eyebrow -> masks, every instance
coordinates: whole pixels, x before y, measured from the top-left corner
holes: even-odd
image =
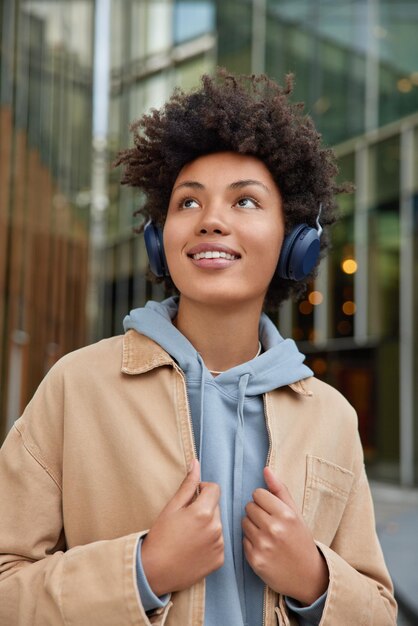
[[[260,186],[266,191],[270,194],[270,189],[265,185],[261,182],[253,179],[246,179],[244,180],[239,180],[232,183],[227,186],[232,189],[238,189],[249,186],[254,185]],[[205,186],[203,184],[196,181],[184,181],[174,188],[173,192],[181,188],[185,187],[197,189],[205,189]]]
[[[230,188],[234,189],[254,185],[260,186],[269,193],[270,193],[270,189],[264,184],[260,181],[252,179],[244,179],[246,180],[241,180],[234,182],[229,185]]]
[[[199,189],[205,189],[204,185],[196,181],[185,181],[177,185],[173,190],[173,192],[177,190],[178,189],[185,187]]]

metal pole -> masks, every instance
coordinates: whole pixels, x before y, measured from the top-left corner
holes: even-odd
[[[414,231],[413,204],[414,170],[414,128],[410,126],[402,129],[400,141],[401,166],[400,177],[400,286],[399,309],[399,345],[400,433],[400,481],[403,486],[414,486],[414,418],[413,412],[414,394],[414,315],[413,311],[414,293],[414,262],[413,235]]]
[[[368,232],[369,228],[368,221],[369,218],[367,208],[368,184],[368,148],[366,144],[360,143],[356,147],[355,158],[355,174],[356,192],[355,201],[354,224],[355,258],[358,264],[358,269],[355,275],[354,282],[354,292],[356,307],[356,313],[354,323],[354,335],[355,341],[359,344],[367,342],[368,332],[369,281],[368,244]]]
[[[252,15],[252,37],[251,60],[251,71],[255,74],[260,74],[265,72],[265,59],[266,37],[266,0],[253,0],[252,6],[253,10]]]
[[[365,88],[365,106],[364,129],[366,133],[375,130],[378,126],[379,98],[379,41],[374,30],[379,23],[379,0],[368,0],[367,5],[367,38],[366,63]]]
[[[106,225],[108,201],[107,174],[107,154],[108,120],[110,89],[110,23],[111,11],[110,0],[96,0],[95,9],[94,36],[93,89],[93,120],[92,165],[90,227],[90,242],[89,281],[87,299],[87,311],[89,339],[92,342],[102,337],[103,329],[104,279],[103,275],[104,247],[106,240]]]

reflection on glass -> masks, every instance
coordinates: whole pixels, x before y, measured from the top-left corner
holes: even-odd
[[[266,73],[282,82],[288,71],[295,74],[296,82],[294,98],[305,102],[327,142],[334,144],[382,125],[418,110],[417,66],[418,52],[418,3],[396,3],[385,0],[371,3],[352,0],[332,4],[328,0],[302,1],[265,0],[265,51],[264,60]],[[238,0],[218,2],[219,46],[219,63],[234,71],[251,72],[251,48],[258,43],[253,41],[257,31],[251,28],[252,3]]]
[[[87,277],[88,213],[91,170],[92,35],[93,3],[81,0],[70,2],[3,2],[0,9],[2,40],[0,62],[0,269],[0,418],[17,419],[17,412],[27,403],[45,372],[61,355],[86,342],[85,304]],[[25,335],[26,339],[20,358],[16,360],[17,346],[14,338]]]

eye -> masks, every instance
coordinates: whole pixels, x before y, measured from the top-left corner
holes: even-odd
[[[178,204],[179,208],[185,209],[194,208],[198,207],[199,205],[197,201],[192,198],[187,197],[182,199],[181,199]]]
[[[260,205],[254,198],[245,196],[245,197],[240,198],[236,203],[239,207],[244,208],[258,208],[261,206]]]

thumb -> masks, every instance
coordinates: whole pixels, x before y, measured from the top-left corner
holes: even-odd
[[[268,490],[286,504],[293,510],[296,510],[296,506],[291,495],[289,491],[284,483],[278,480],[273,472],[269,467],[264,467],[264,477]]]
[[[171,510],[178,509],[188,506],[194,498],[200,485],[200,463],[194,458],[189,468],[189,472],[183,481],[175,494],[168,504],[166,508]]]

